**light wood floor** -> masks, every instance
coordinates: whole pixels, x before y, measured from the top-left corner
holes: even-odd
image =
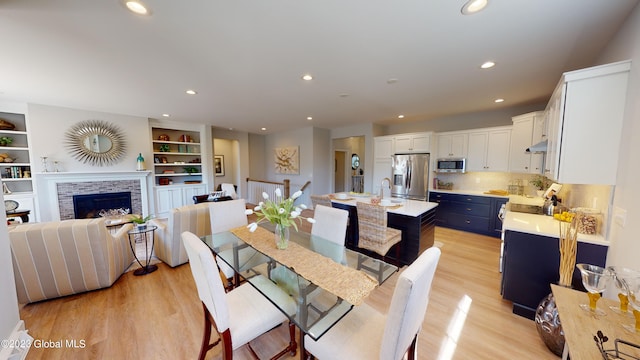
[[[202,310],[188,264],[173,269],[161,263],[159,271],[138,278],[130,272],[125,274],[110,288],[24,306],[20,313],[30,334],[39,340],[62,341],[63,349],[32,348],[26,359],[197,359],[202,333]],[[512,314],[510,302],[502,300],[499,293],[500,277],[498,270],[499,239],[436,227],[436,240],[442,243],[442,256],[435,276],[428,309],[418,343],[418,359],[558,359],[544,345],[537,334],[534,322]],[[284,347],[287,337],[286,326],[281,326],[251,343],[262,358],[267,358]],[[366,302],[385,312],[397,278],[397,273],[370,296]],[[83,339],[86,346],[79,349],[65,348],[65,340],[74,340],[80,345]],[[235,351],[236,359],[251,359],[246,347]],[[219,346],[209,352],[207,359],[220,359]]]

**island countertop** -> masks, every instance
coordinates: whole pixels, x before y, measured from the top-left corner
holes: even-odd
[[[392,213],[406,216],[417,217],[438,206],[438,203],[425,201],[412,200],[408,199],[392,198],[394,202],[391,206],[388,206],[388,213]],[[348,205],[355,207],[358,201],[363,202],[370,203],[371,197],[357,196],[350,195],[346,200],[332,198],[331,202]]]

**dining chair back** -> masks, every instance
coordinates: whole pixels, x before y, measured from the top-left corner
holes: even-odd
[[[357,211],[359,236],[358,243],[358,247],[373,251],[383,256],[388,252],[390,248],[401,240],[401,231],[397,229],[387,227],[387,212],[386,207],[375,204],[360,202],[356,202]]]
[[[332,207],[331,198],[327,195],[310,195],[310,196],[314,210],[315,209],[317,205],[324,205],[322,206]]]
[[[317,205],[314,209],[314,215],[315,223],[312,225],[311,234],[318,236],[338,244],[344,245],[346,236],[346,232],[349,212],[345,210],[323,205]]]
[[[287,320],[287,316],[262,295],[253,285],[247,283],[234,289],[230,292],[226,293],[221,279],[217,274],[214,256],[208,246],[194,234],[190,232],[184,232],[181,236],[188,256],[191,270],[197,288],[198,294],[203,306],[205,325],[199,359],[204,359],[207,352],[222,341],[223,359],[232,359],[233,351],[272,329]],[[262,276],[258,276],[251,280],[264,291],[268,291],[280,303],[289,305],[287,311],[295,313],[295,304],[290,303],[290,298],[268,279]],[[274,358],[280,357],[288,352],[295,356],[297,348],[294,325],[290,322],[289,326],[290,340],[289,345]],[[219,339],[210,345],[211,331],[212,326],[219,333]]]
[[[304,341],[305,351],[318,359],[366,359],[399,360],[405,358],[412,360],[417,359],[416,352],[417,338],[422,326],[428,305],[430,292],[433,279],[441,253],[439,248],[431,247],[425,251],[399,275],[387,314],[382,314],[366,303],[355,308],[316,341],[309,336],[305,336]]]
[[[211,225],[211,230],[213,234],[228,231],[234,228],[247,225],[248,224],[245,201],[244,199],[233,200],[220,202],[211,202],[209,205],[209,209]]]
[[[235,186],[233,184],[229,183],[222,183],[221,186],[221,190],[224,191],[225,196],[228,196],[232,198],[232,199],[236,199],[239,197],[238,196],[235,190]]]

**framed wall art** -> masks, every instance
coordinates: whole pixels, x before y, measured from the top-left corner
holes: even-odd
[[[278,174],[299,174],[299,149],[298,145],[293,147],[287,147],[275,148],[275,157],[274,161],[275,165],[275,172]]]
[[[215,176],[223,176],[225,175],[224,164],[224,156],[222,155],[214,155],[214,170]]]

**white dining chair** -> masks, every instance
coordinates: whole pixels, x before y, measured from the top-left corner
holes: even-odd
[[[235,186],[233,184],[229,183],[222,183],[221,186],[221,190],[225,192],[224,193],[225,195],[230,197],[233,199],[238,199],[238,196],[235,190]]]
[[[344,246],[345,243],[349,212],[345,210],[321,205],[317,205],[314,210],[314,216],[315,222],[312,226],[311,233],[312,237],[311,239],[313,250],[331,258],[338,263],[343,263],[346,261],[344,249],[340,247],[332,246],[323,246],[323,241],[315,241],[313,236],[317,236],[336,244]]]
[[[416,359],[416,346],[418,334],[425,316],[432,282],[441,253],[439,248],[431,247],[424,252],[409,266],[399,275],[387,314],[382,314],[366,304],[356,307],[334,326],[316,341],[307,335],[304,338],[304,349],[314,357],[320,359],[369,359],[400,360],[406,355],[409,360]]]
[[[212,234],[216,234],[228,231],[234,228],[248,225],[248,220],[245,212],[246,208],[244,199],[233,200],[217,202],[210,202],[209,207],[210,221]],[[227,279],[227,285],[224,287],[228,289],[238,285],[233,280],[235,276],[235,270],[219,257],[231,258],[233,250],[228,249],[220,252],[216,258],[217,263],[220,270]],[[256,252],[249,249],[238,249],[238,260],[240,265],[244,268],[249,268],[268,261],[268,258],[261,256],[254,256]]]
[[[223,359],[233,359],[233,351],[247,344],[254,355],[255,351],[250,347],[250,341],[278,326],[287,320],[287,316],[251,284],[246,283],[226,293],[222,281],[218,275],[216,264],[210,248],[192,232],[184,232],[181,236],[188,256],[191,270],[204,311],[204,330],[199,359],[204,360],[207,352],[222,341]],[[292,299],[268,279],[262,276],[256,276],[250,280],[264,292],[268,292],[271,300],[287,306],[285,310],[288,314],[295,314],[296,306]],[[287,353],[295,356],[297,349],[297,344],[295,338],[295,325],[289,321],[289,345],[272,359],[276,359]],[[211,345],[210,341],[212,326],[219,333],[219,339]]]

